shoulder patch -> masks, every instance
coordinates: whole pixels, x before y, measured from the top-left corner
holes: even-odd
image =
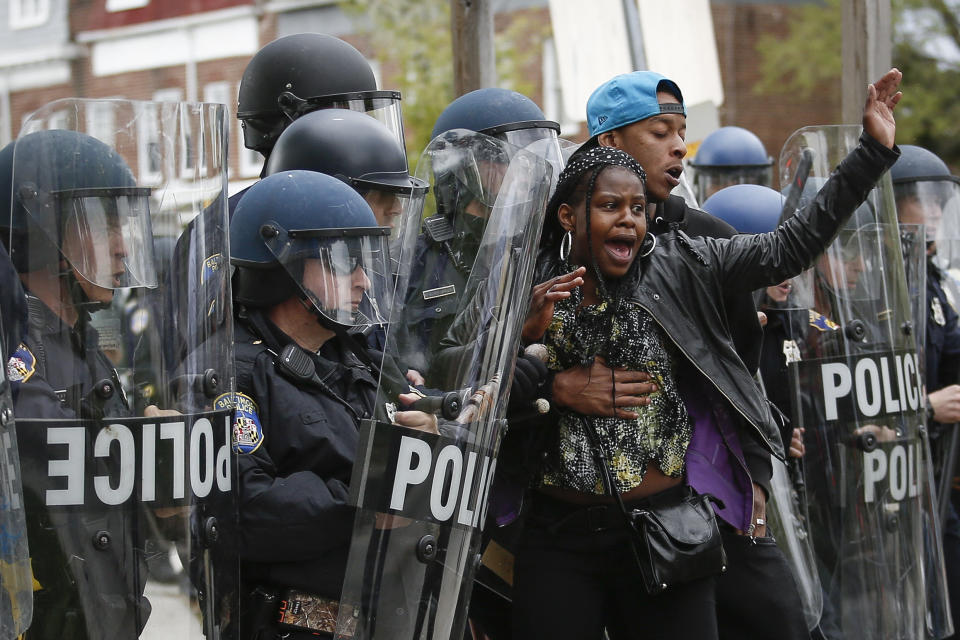
[[[263,436],[262,427],[258,413],[258,408],[254,400],[245,394],[238,392],[232,392],[220,395],[214,402],[215,409],[233,409],[234,415],[232,435],[233,441],[233,448],[236,453],[250,454],[257,450],[263,442]]]
[[[203,264],[203,268],[201,274],[201,283],[204,283],[214,278],[220,271],[224,261],[221,253],[216,253],[204,259]]]
[[[810,326],[815,328],[822,332],[835,330],[839,328],[839,325],[838,325],[825,316],[811,309],[809,311],[809,322]]]
[[[25,382],[30,379],[36,370],[36,358],[25,344],[21,343],[17,349],[8,360],[7,365],[7,378],[12,382]]]

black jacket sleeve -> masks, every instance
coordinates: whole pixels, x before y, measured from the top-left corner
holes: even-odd
[[[727,241],[713,241],[712,246],[718,255],[721,278],[726,290],[750,291],[779,283],[802,272],[833,242],[844,223],[864,200],[877,181],[899,156],[899,148],[889,149],[865,133],[861,135],[859,146],[847,156],[809,204],[796,215],[790,218],[773,232],[754,235],[739,235]]]

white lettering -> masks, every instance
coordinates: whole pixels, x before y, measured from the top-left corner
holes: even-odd
[[[48,474],[51,478],[56,477],[65,477],[67,481],[66,489],[58,490],[47,490],[45,498],[48,506],[76,505],[83,504],[84,494],[84,457],[85,429],[81,427],[65,427],[61,428],[50,428],[47,432],[47,444],[54,445],[67,445],[67,458],[48,461]]]
[[[184,471],[185,463],[184,459],[185,455],[185,422],[170,423],[162,424],[160,428],[160,440],[172,440],[173,452],[173,490],[172,497],[175,499],[182,499],[185,494],[185,482]]]
[[[876,499],[876,493],[875,488],[876,484],[884,479],[887,473],[887,460],[885,452],[879,448],[869,452],[864,452],[864,501],[869,504]]]
[[[911,410],[918,410],[919,395],[918,391],[919,387],[913,384],[917,370],[914,354],[908,354],[904,356],[904,365],[903,369],[905,378],[909,381],[906,385],[908,402]]]
[[[141,500],[145,502],[150,502],[156,499],[156,424],[144,424],[141,431],[142,447],[142,474]]]
[[[461,493],[462,498],[460,503],[460,507],[457,520],[460,525],[472,526],[474,518],[474,511],[469,509],[474,473],[476,466],[477,454],[471,451],[468,455],[467,469],[464,475],[464,484]]]
[[[841,363],[826,363],[822,365],[821,372],[825,405],[825,416],[827,420],[834,420],[838,419],[837,400],[851,392],[851,380],[849,368]]]
[[[217,486],[221,492],[229,492],[231,489],[231,469],[233,462],[230,445],[231,441],[231,426],[230,417],[229,415],[224,418],[224,440],[217,453],[215,466]]]
[[[880,364],[882,377],[884,396],[885,400],[884,409],[886,413],[894,413],[900,411],[900,402],[894,396],[891,387],[891,381],[889,367],[889,361],[887,357],[880,357]]]
[[[431,449],[427,443],[419,439],[406,436],[402,436],[397,461],[397,469],[392,490],[390,509],[395,510],[403,510],[407,486],[422,484],[429,476],[431,459]],[[417,459],[416,467],[410,466],[415,455]]]
[[[106,505],[119,505],[130,499],[133,493],[136,462],[136,449],[133,435],[129,428],[121,424],[112,424],[100,430],[94,442],[93,453],[94,457],[110,457],[112,444],[116,442],[119,447],[119,476],[118,483],[116,488],[111,487],[109,475],[98,475],[93,478],[94,487],[97,497]]]
[[[212,426],[209,420],[205,418],[200,418],[194,424],[190,433],[190,467],[191,487],[194,494],[200,498],[206,497],[210,492],[214,479],[214,451]],[[201,457],[201,440],[205,440],[203,448],[206,455]]]
[[[880,411],[882,403],[880,392],[880,381],[876,363],[872,359],[865,358],[857,361],[855,372],[857,404],[861,413],[867,417],[876,416]],[[870,399],[866,398],[869,392]]]
[[[477,508],[474,510],[475,516],[471,525],[474,527],[481,526],[484,524],[480,520],[481,513],[486,503],[486,497],[489,490],[488,472],[491,460],[489,456],[484,456],[483,461],[483,465],[480,473],[481,483],[478,488]]]
[[[908,407],[908,402],[905,387],[905,377],[903,369],[904,364],[902,356],[898,355],[895,358],[895,366],[899,390],[899,401],[903,407]]]
[[[906,495],[907,491],[908,477],[907,453],[903,445],[894,446],[890,454],[889,469],[889,482],[891,497],[894,501],[901,501]]]
[[[438,453],[430,497],[431,514],[439,521],[444,522],[451,517],[455,509],[459,493],[463,470],[463,459],[461,451],[454,445],[447,445]],[[447,476],[447,466],[451,467],[450,472],[449,493],[444,501],[443,489]]]

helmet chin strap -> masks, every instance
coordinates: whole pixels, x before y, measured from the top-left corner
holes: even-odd
[[[376,376],[380,376],[380,364],[373,361],[366,350],[365,338],[362,334],[358,337],[350,333],[347,326],[332,320],[321,311],[321,304],[315,297],[305,292],[301,292],[300,302],[303,307],[314,316],[318,324],[334,333],[351,351],[363,364],[367,365]]]
[[[77,277],[73,269],[68,266],[65,275],[67,280],[70,302],[80,315],[89,315],[94,312],[106,309],[110,307],[110,302],[105,302],[95,301],[90,298]]]

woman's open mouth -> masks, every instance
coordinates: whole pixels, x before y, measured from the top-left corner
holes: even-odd
[[[629,265],[633,259],[637,241],[635,236],[619,236],[605,241],[605,248],[608,254],[615,263]]]

